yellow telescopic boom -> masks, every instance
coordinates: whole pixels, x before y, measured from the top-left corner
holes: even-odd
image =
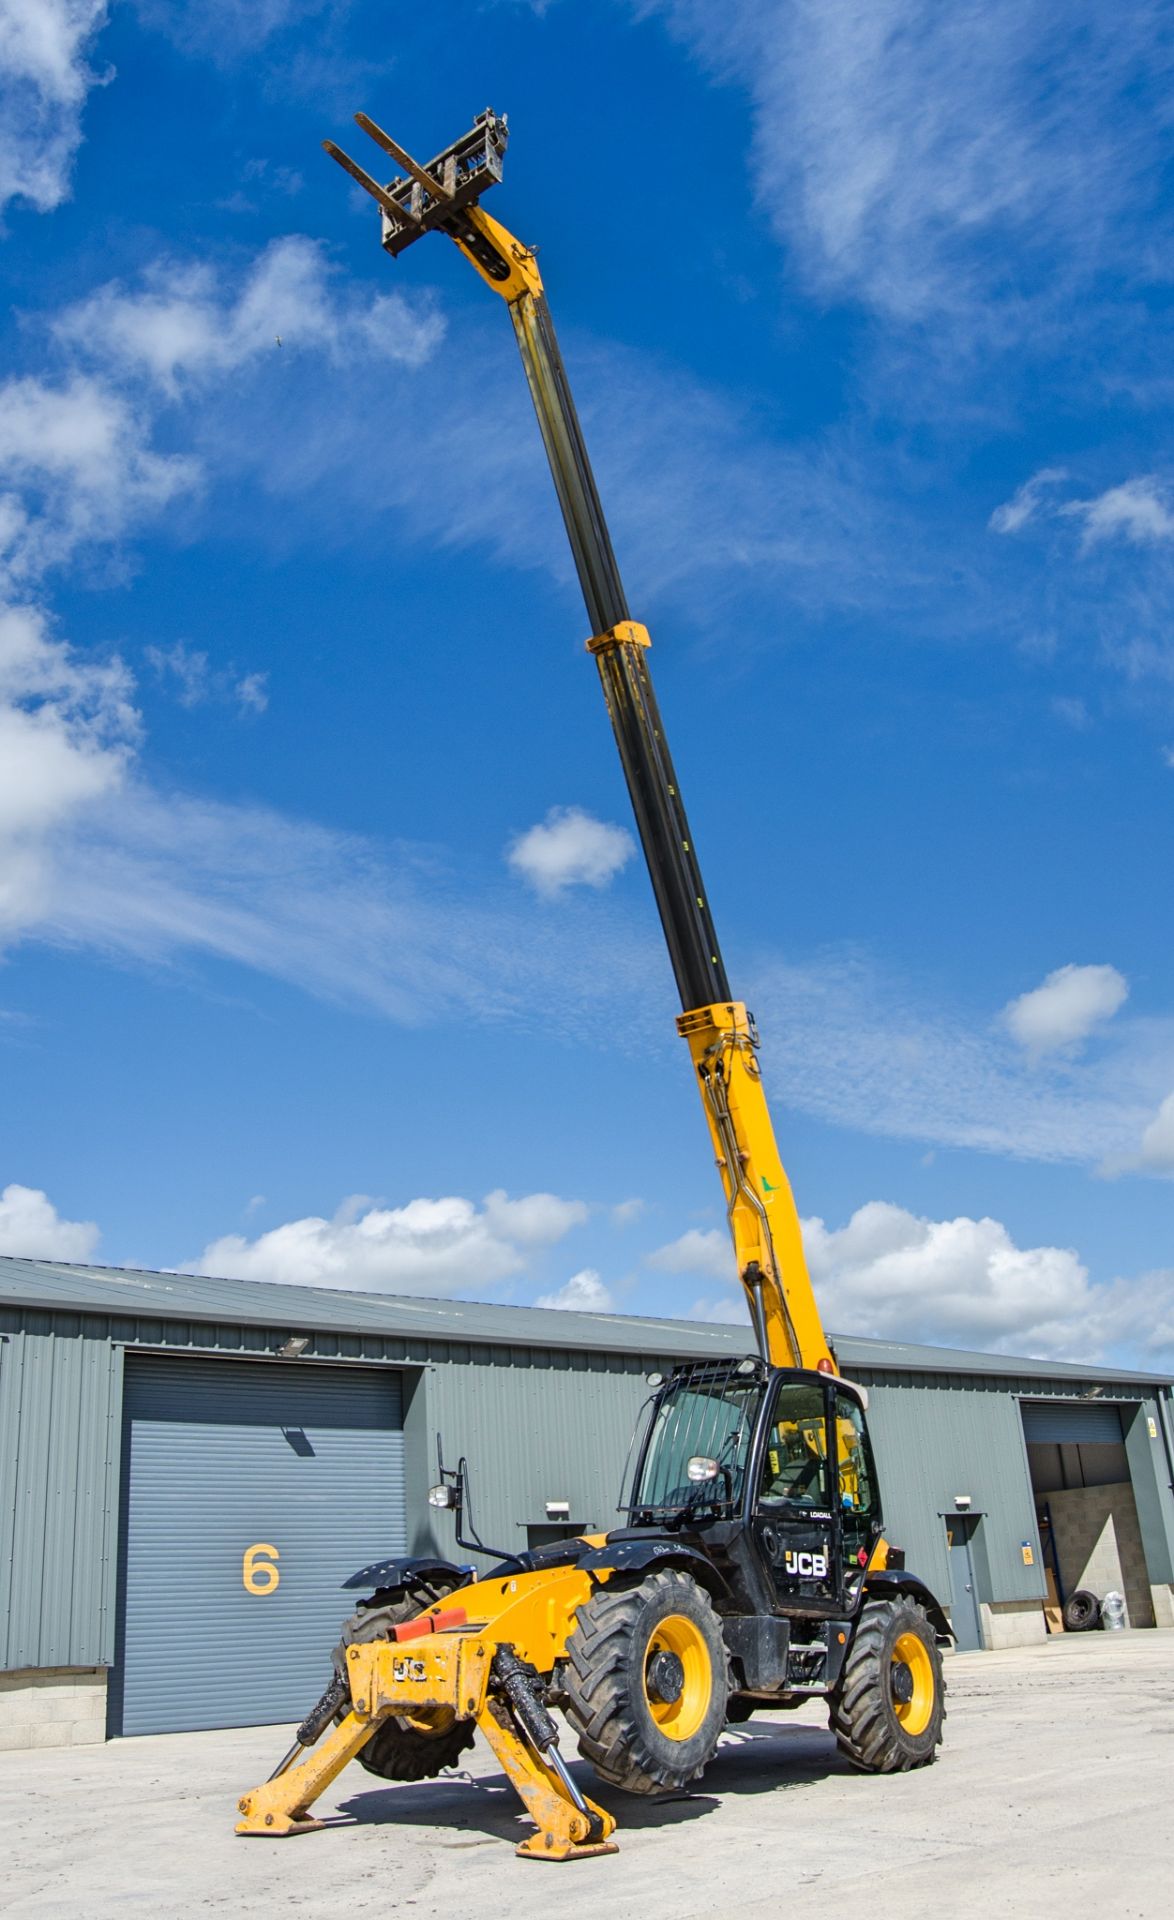
[[[487,110],[463,138],[423,167],[364,114],[355,115],[359,125],[403,172],[383,187],[329,140],[325,148],[381,208],[384,247],[394,256],[429,230],[446,232],[489,287],[505,301],[515,330],[591,624],[587,647],[596,659],[683,1008],[677,1024],[690,1049],[725,1195],[736,1260],[762,1356],[773,1365],[834,1370],[808,1274],[793,1197],[778,1152],[759,1067],[757,1031],[744,1005],[732,998],[650,677],[648,630],[631,617],[534,253],[480,208],[479,196],[500,178],[508,135],[505,120]]]

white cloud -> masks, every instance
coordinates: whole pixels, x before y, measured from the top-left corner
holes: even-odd
[[[1143,1131],[1138,1164],[1142,1170],[1174,1175],[1174,1092],[1163,1100],[1156,1114]]]
[[[0,1254],[83,1263],[91,1259],[100,1237],[100,1231],[96,1223],[71,1221],[60,1217],[44,1191],[13,1183],[0,1192]]]
[[[737,1271],[729,1231],[714,1229],[704,1230],[693,1228],[646,1256],[646,1264],[660,1271],[676,1274],[696,1273],[724,1280],[737,1281]]]
[[[858,1209],[843,1228],[830,1231],[819,1218],[802,1222],[808,1262],[825,1324],[835,1332],[1062,1360],[1166,1367],[1174,1356],[1174,1270],[1094,1284],[1074,1249],[1054,1246],[1018,1247],[1003,1224],[990,1218],[931,1221],[889,1203],[873,1201]]]
[[[1094,1164],[1109,1156],[1134,1151],[1145,1120],[1174,1080],[1174,1020],[1151,1018],[1117,1020],[1091,1058],[1060,1050],[1041,1074],[1001,1026],[887,975],[860,955],[831,952],[800,965],[766,964],[748,978],[746,998],[759,1017],[767,1086],[790,1106],[831,1123],[891,1137],[1034,1159]]]
[[[1048,490],[1068,479],[1067,470],[1056,468],[1044,468],[1022,485],[1011,499],[997,507],[992,513],[988,525],[993,532],[1007,535],[1016,533],[1037,515],[1045,501]]]
[[[340,833],[257,806],[224,804],[157,792],[133,779],[107,802],[79,814],[54,836],[46,890],[25,922],[26,936],[155,965],[209,959],[247,967],[335,1003],[364,1007],[408,1026],[465,1017],[588,1037],[597,1030],[601,1010],[623,996],[631,1036],[655,1028],[653,1012],[666,965],[659,947],[606,904],[567,902],[555,925],[536,928],[527,902],[503,885],[500,892],[413,850]]]
[[[1174,540],[1174,494],[1166,482],[1154,475],[1135,477],[1088,499],[1071,499],[1061,502],[1052,497],[1052,491],[1069,477],[1066,470],[1046,468],[1036,474],[1007,502],[995,509],[988,524],[993,532],[1013,535],[1040,515],[1081,521],[1083,550],[1118,539],[1135,546],[1156,545]]]
[[[348,10],[347,0],[138,0],[137,10],[143,20],[172,39],[185,53],[200,52],[224,64],[258,52],[265,44],[288,29],[315,22],[313,38],[317,40],[330,24],[329,16],[344,16]]]
[[[67,647],[52,638],[45,617],[33,608],[0,608],[0,936],[34,923],[49,906],[54,841],[61,831],[121,787],[136,735],[137,717],[130,703],[131,681],[118,661],[102,664],[84,662]]]
[[[252,672],[241,677],[233,686],[233,696],[242,711],[260,714],[267,710],[269,701],[268,686],[268,674],[264,672]]]
[[[144,374],[169,394],[224,378],[260,357],[315,352],[337,361],[367,356],[418,367],[427,360],[443,334],[443,320],[423,301],[411,303],[397,292],[366,297],[356,286],[332,286],[334,271],[320,243],[295,234],[273,240],[232,284],[214,266],[161,260],[148,269],[138,289],[111,282],[63,313],[53,325],[58,340],[81,357],[117,370],[121,375]]]
[[[240,675],[235,667],[213,668],[206,652],[177,641],[165,649],[149,644],[144,653],[160,682],[174,687],[178,704],[189,709],[214,701],[235,704],[242,712],[263,713],[268,707],[267,674],[258,672]]]
[[[1174,504],[1169,487],[1154,476],[1144,476],[1121,483],[1091,500],[1070,502],[1058,510],[1065,515],[1083,521],[1082,545],[1086,548],[1118,538],[1134,545],[1156,544],[1174,539]]]
[[[613,1225],[622,1229],[632,1224],[642,1216],[646,1209],[646,1203],[642,1198],[633,1197],[611,1206],[610,1215]]]
[[[1086,1269],[1073,1250],[1051,1246],[1020,1249],[1002,1224],[992,1219],[927,1220],[889,1203],[874,1201],[859,1208],[843,1228],[830,1231],[818,1217],[802,1222],[810,1271],[826,1325],[863,1335],[992,1348],[1053,1351],[1075,1339],[1095,1304]]]
[[[587,1221],[589,1210],[584,1202],[567,1200],[543,1191],[512,1201],[503,1190],[497,1189],[485,1197],[485,1217],[491,1230],[526,1246],[550,1245],[563,1238],[573,1227]]]
[[[849,293],[903,322],[967,310],[977,326],[1001,317],[1030,339],[1038,299],[1054,305],[1112,263],[1131,271],[1153,237],[1147,230],[1164,160],[1162,100],[1171,58],[1160,0],[1109,13],[1095,0],[996,0],[979,5],[936,5],[910,0],[734,0],[718,9],[707,0],[644,0],[641,11],[659,10],[710,70],[749,89],[755,116],[753,164],[761,204],[805,277],[826,295]]]
[[[1167,745],[1161,748],[1161,756],[1166,767],[1174,771],[1174,746]]]
[[[941,563],[900,505],[908,482],[902,452],[865,453],[853,432],[779,442],[766,435],[750,409],[722,390],[648,354],[582,337],[574,342],[577,398],[608,510],[623,529],[625,561],[646,599],[703,628],[717,602],[764,619],[766,632],[777,632],[780,604],[859,608],[862,603],[900,605],[906,622]],[[349,543],[379,538],[483,550],[510,569],[541,570],[573,588],[572,564],[527,394],[488,317],[476,308],[451,316],[452,340],[434,367],[386,384],[374,410],[366,363],[335,369],[330,380],[301,381],[296,410],[259,360],[249,389],[210,390],[198,416],[199,442],[211,469],[231,473],[238,487],[282,501],[287,517],[312,515],[316,537]],[[411,459],[388,461],[388,446],[411,446]]]
[[[1128,997],[1128,984],[1123,975],[1111,965],[1067,965],[1051,972],[1040,986],[1011,1001],[1003,1010],[1002,1019],[1013,1036],[1034,1057],[1078,1047],[1094,1029],[1117,1013]]]
[[[24,200],[41,212],[51,211],[69,196],[72,163],[82,138],[81,115],[89,89],[102,82],[86,61],[107,14],[106,0],[0,0],[0,209],[12,199]]]
[[[584,885],[599,889],[607,885],[635,853],[635,843],[626,829],[599,820],[577,807],[552,807],[544,820],[516,837],[507,851],[508,864],[541,895],[554,898],[571,886]]]
[[[354,1195],[330,1219],[312,1216],[284,1223],[251,1240],[240,1234],[225,1235],[209,1244],[200,1257],[178,1270],[235,1278],[370,1291],[478,1298],[524,1267],[530,1249],[560,1239],[587,1209],[544,1193],[510,1200],[500,1191],[489,1196],[483,1208],[462,1197],[418,1198],[391,1209]]]
[[[557,1310],[609,1313],[616,1310],[611,1293],[596,1270],[588,1268],[577,1272],[558,1290],[541,1296],[533,1303],[536,1307]]]
[[[1054,716],[1066,726],[1079,733],[1088,732],[1093,724],[1086,702],[1078,696],[1054,696],[1050,702],[1050,708]]]
[[[56,384],[29,377],[0,384],[0,583],[10,592],[89,545],[116,542],[128,529],[154,516],[199,482],[199,465],[188,456],[158,454],[149,447],[151,424],[138,407],[103,383],[87,376],[77,375]]]
[[[251,370],[253,388],[266,389],[259,372],[279,361],[284,368],[310,354],[367,382],[373,362],[395,361],[415,370],[428,358],[444,327],[426,299],[411,304],[398,293],[369,295],[337,275],[320,244],[297,235],[277,239],[233,275],[206,264],[158,263],[134,289],[110,283],[60,315],[51,329],[69,369],[57,378],[24,376],[0,384],[0,587],[10,592],[88,549],[117,542],[202,486],[207,466],[218,472],[225,449],[209,401],[219,389],[229,416],[240,423],[243,375]],[[171,441],[205,442],[207,459],[192,452],[158,452],[152,443],[163,405],[175,406],[167,425]],[[266,698],[260,678],[245,676],[238,698],[256,711]],[[273,433],[254,418],[247,425],[252,455],[273,443]],[[358,395],[324,394],[319,380],[314,393],[338,417]],[[277,418],[303,417],[283,375]],[[292,464],[282,451],[283,486],[289,485]],[[369,389],[364,383],[361,405],[369,415]]]

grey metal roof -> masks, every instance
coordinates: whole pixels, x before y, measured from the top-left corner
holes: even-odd
[[[462,1342],[682,1356],[744,1352],[753,1347],[748,1322],[722,1324],[617,1314],[590,1313],[201,1276],[0,1256],[0,1302],[49,1310],[280,1327],[289,1331],[322,1330],[443,1339]],[[1166,1375],[846,1336],[833,1337],[840,1366],[850,1375],[852,1370],[981,1374],[989,1376],[1166,1385]]]

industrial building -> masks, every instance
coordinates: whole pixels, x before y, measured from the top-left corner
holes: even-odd
[[[454,1553],[450,1516],[427,1505],[439,1435],[448,1461],[470,1459],[474,1518],[484,1540],[503,1550],[614,1524],[632,1429],[648,1393],[647,1376],[681,1360],[746,1351],[748,1327],[434,1300],[0,1258],[0,1747],[64,1745],[116,1736],[298,1719],[322,1690],[338,1622],[352,1606],[341,1582],[367,1562],[397,1551]],[[1078,1585],[1124,1593],[1132,1626],[1174,1627],[1174,1446],[1170,1385],[1163,1377],[841,1337],[833,1342],[841,1371],[867,1386],[889,1535],[948,1607],[961,1651],[1044,1638],[1048,1570],[1061,1597]]]

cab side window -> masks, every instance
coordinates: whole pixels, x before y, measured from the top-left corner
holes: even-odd
[[[834,1406],[835,1463],[836,1469],[835,1500],[841,1511],[845,1559],[850,1563],[857,1559],[861,1551],[867,1552],[873,1536],[873,1524],[880,1516],[872,1457],[861,1408],[854,1398],[837,1391]]]
[[[781,1387],[765,1453],[759,1496],[761,1503],[824,1509],[828,1505],[827,1476],[827,1431],[824,1395],[820,1388],[803,1383]]]

